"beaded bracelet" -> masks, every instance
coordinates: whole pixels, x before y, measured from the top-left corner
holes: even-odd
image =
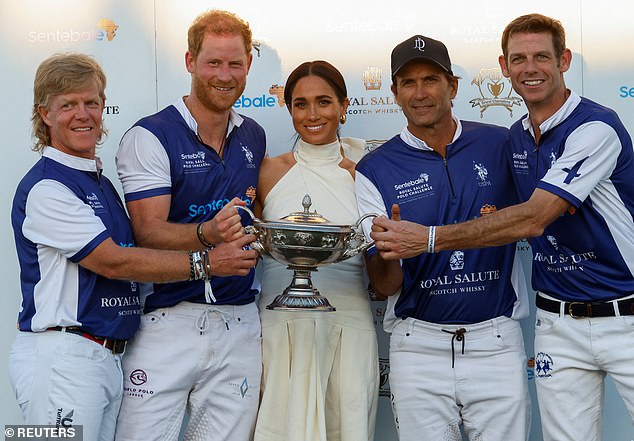
[[[206,267],[204,263],[204,259],[207,254],[207,250],[203,251],[189,251],[190,271],[190,280],[200,280],[208,276],[206,272]]]
[[[189,280],[191,281],[195,280],[195,278],[196,272],[195,274],[193,251],[189,251],[188,253],[190,269],[190,273]]]

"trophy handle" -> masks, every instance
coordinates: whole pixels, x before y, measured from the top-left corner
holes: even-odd
[[[255,215],[252,210],[245,206],[237,205],[235,207],[236,209],[240,209],[245,211],[248,213],[252,220],[253,221],[259,220]]]
[[[256,235],[256,240],[249,245],[253,249],[261,255],[268,255],[264,247],[260,241],[260,231],[253,225],[249,225],[245,227],[245,232],[248,234],[252,234]],[[256,222],[260,222],[258,218],[254,214],[248,207],[236,205],[236,209],[240,209],[246,211],[249,215],[254,223]]]
[[[359,253],[364,252],[375,244],[373,240],[367,241],[365,236],[362,231],[360,232],[357,231],[362,223],[365,219],[378,217],[379,215],[375,213],[369,213],[359,218],[352,228],[356,231],[355,232],[352,237],[352,241],[361,242],[361,243],[353,248],[346,250],[335,262],[340,262],[352,257]]]

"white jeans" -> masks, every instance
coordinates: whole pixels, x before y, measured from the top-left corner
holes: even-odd
[[[105,441],[114,439],[116,418],[119,411],[122,394],[122,376],[120,355],[113,355],[111,351],[84,337],[70,333],[55,331],[36,332],[20,332],[15,339],[9,357],[9,370],[12,386],[22,413],[25,424],[65,427],[83,425],[83,441]]]
[[[630,414],[634,420],[634,316],[629,316],[577,319],[537,309],[535,331],[535,377],[544,441],[597,441],[601,439],[604,392],[604,379],[606,374],[610,375]]]
[[[394,328],[390,341],[390,386],[393,397],[393,405],[400,441],[461,441],[460,424],[470,440],[503,441],[522,441],[527,439],[530,423],[530,399],[528,393],[526,366],[526,357],[520,325],[517,321],[503,317],[471,325],[440,325],[409,318],[398,322]],[[466,329],[461,339],[454,333],[461,328]]]
[[[246,441],[252,436],[260,392],[261,360],[261,329],[257,306],[253,303],[241,306],[211,305],[182,302],[176,306],[156,310],[142,316],[140,329],[130,343],[123,359],[124,381],[124,397],[117,423],[116,440],[177,440],[187,408],[190,416],[184,434],[184,440]]]

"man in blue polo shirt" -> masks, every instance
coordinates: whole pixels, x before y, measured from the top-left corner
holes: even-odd
[[[33,150],[43,155],[19,183],[14,197],[11,217],[19,263],[22,300],[18,320],[18,332],[9,357],[10,379],[25,422],[30,425],[53,425],[60,429],[83,425],[83,439],[87,441],[113,440],[122,394],[121,356],[138,326],[141,313],[138,281],[168,282],[205,279],[212,276],[241,273],[242,268],[253,268],[258,254],[242,248],[256,237],[247,235],[231,243],[226,243],[209,252],[205,250],[192,252],[144,249],[135,246],[131,226],[122,203],[114,187],[102,171],[101,162],[96,155],[96,145],[105,133],[102,121],[105,98],[106,79],[102,69],[93,58],[83,54],[69,53],[50,56],[39,65],[34,82],[33,131],[36,141]],[[213,272],[207,262],[229,260],[235,265],[215,266]]]
[[[527,315],[526,282],[515,254],[515,246],[511,244],[493,248],[447,252],[431,255],[419,253],[401,261],[384,261],[378,252],[368,257],[368,269],[373,287],[378,293],[389,296],[384,328],[390,333],[390,384],[400,440],[460,440],[460,425],[471,440],[527,440],[530,415],[526,373],[526,359],[519,319]],[[357,195],[360,213],[378,212],[422,224],[443,225],[485,216],[517,202],[510,171],[505,158],[507,128],[460,120],[452,114],[451,103],[458,90],[458,78],[453,75],[449,55],[443,43],[417,34],[396,46],[392,53],[392,90],[407,119],[407,126],[402,132],[360,160],[356,168]],[[379,240],[376,246],[382,251],[385,245]]]
[[[631,139],[615,112],[578,95],[565,87],[564,74],[570,67],[572,52],[565,47],[565,32],[560,22],[539,14],[529,14],[513,20],[503,32],[500,65],[526,103],[529,113],[511,127],[509,156],[522,203],[499,211],[491,216],[461,224],[435,228],[381,218],[377,223],[374,238],[382,242],[384,260],[405,258],[412,253],[498,245],[529,237],[533,252],[533,287],[536,291],[535,364],[537,389],[544,439],[562,441],[597,440],[601,438],[601,419],[603,411],[603,381],[606,374],[611,376],[630,414],[634,418],[634,184],[634,156]]]
[[[232,107],[244,90],[252,58],[252,40],[250,26],[234,14],[213,9],[198,16],[189,29],[186,67],[191,76],[191,93],[157,113],[139,120],[124,136],[117,154],[117,166],[137,241],[144,246],[179,249],[206,249],[239,238],[244,232],[236,205],[251,205],[255,199],[259,167],[265,153],[265,131],[250,118],[237,114]],[[146,298],[139,332],[133,340],[124,359],[124,398],[117,424],[117,440],[152,440],[175,439],[180,431],[186,409],[190,412],[184,437],[199,440],[247,441],[252,434],[258,405],[261,368],[261,330],[255,296],[253,267],[238,276],[212,278],[210,283],[195,282],[154,285],[153,293]],[[212,267],[227,263],[211,261]]]

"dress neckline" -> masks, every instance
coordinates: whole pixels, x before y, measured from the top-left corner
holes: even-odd
[[[332,162],[337,164],[343,160],[341,152],[342,145],[338,139],[331,143],[320,145],[316,145],[310,144],[300,139],[297,143],[297,148],[294,154],[294,156],[298,163],[304,165],[314,163],[316,160],[323,164]]]

